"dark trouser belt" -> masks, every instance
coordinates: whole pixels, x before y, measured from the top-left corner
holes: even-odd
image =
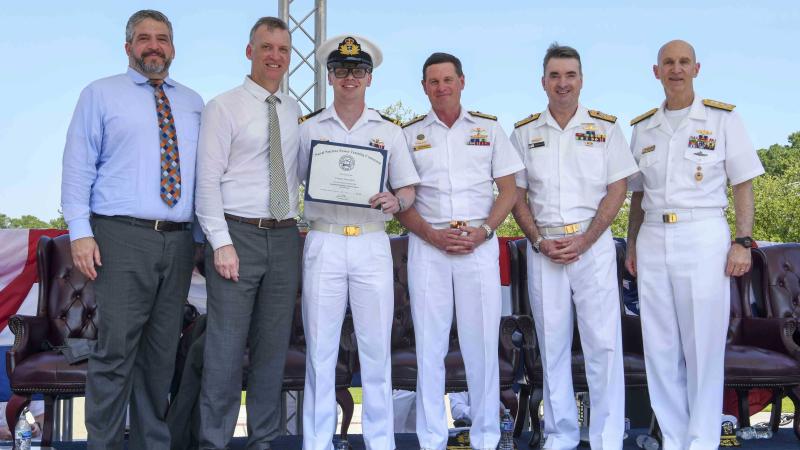
[[[225,213],[224,215],[226,219],[236,222],[253,225],[261,229],[266,229],[285,228],[296,227],[297,223],[296,219],[292,218],[289,219],[279,220],[268,218],[249,218],[237,216]]]
[[[160,220],[141,219],[133,217],[120,215],[110,216],[102,215],[93,213],[91,217],[95,218],[106,219],[144,228],[148,228],[157,231],[162,232],[183,231],[190,230],[191,226],[191,222],[175,222]]]

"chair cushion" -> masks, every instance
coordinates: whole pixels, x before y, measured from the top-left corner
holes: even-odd
[[[87,361],[72,365],[68,364],[66,358],[57,351],[45,351],[33,355],[18,363],[11,375],[10,380],[11,390],[17,393],[60,393],[81,394],[85,393],[85,385],[88,365]]]
[[[642,355],[636,353],[624,352],[623,359],[625,382],[625,387],[646,387],[647,384],[644,359]],[[572,353],[572,367],[573,385],[579,389],[588,389],[588,383],[586,378],[585,363],[582,353]],[[529,381],[536,386],[541,385],[543,377],[543,371],[541,359],[537,358],[533,373],[528,374]]]
[[[741,345],[727,345],[725,359],[725,385],[759,386],[763,385],[767,386],[778,385],[800,385],[800,361],[794,359],[787,355],[756,347]]]

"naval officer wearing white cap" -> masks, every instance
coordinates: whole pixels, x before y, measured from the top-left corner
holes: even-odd
[[[615,117],[585,107],[578,102],[583,81],[580,57],[575,49],[554,43],[547,50],[543,63],[542,85],[548,97],[548,109],[517,122],[511,140],[525,162],[527,170],[517,174],[518,198],[513,211],[520,228],[528,238],[528,289],[544,371],[544,432],[547,438],[544,448],[571,449],[578,445],[580,437],[572,380],[571,347],[576,314],[591,401],[589,438],[592,449],[618,449],[622,447],[624,428],[624,385],[619,296],[617,281],[615,245],[609,227],[625,198],[627,177],[638,170]]]
[[[414,201],[414,187],[419,181],[401,128],[391,120],[365,105],[365,91],[371,83],[373,69],[380,65],[383,56],[377,46],[365,38],[353,34],[330,38],[318,48],[316,58],[327,63],[329,85],[333,86],[334,100],[332,105],[301,118],[300,133],[300,177],[306,179],[312,140],[382,149],[387,153],[386,184],[369,199],[372,208],[317,202],[306,200],[304,218],[311,223],[303,254],[303,317],[307,346],[306,374],[303,411],[303,450],[323,450],[331,448],[331,440],[336,426],[335,369],[338,353],[340,332],[348,302],[352,312],[357,340],[363,390],[362,426],[367,449],[394,450],[390,340],[394,302],[392,263],[389,239],[383,228],[391,215],[412,205]]]
[[[447,53],[434,53],[424,62],[422,85],[432,107],[430,112],[405,124],[404,131],[409,142],[413,144],[413,160],[422,180],[417,189],[417,201],[414,206],[397,217],[410,229],[408,272],[411,307],[415,333],[418,368],[417,389],[417,434],[421,449],[445,449],[448,436],[444,397],[445,368],[444,359],[447,353],[454,306],[461,350],[464,361],[471,405],[470,444],[477,449],[495,449],[499,439],[499,386],[498,345],[501,308],[501,290],[499,270],[499,247],[494,231],[511,211],[515,197],[514,173],[525,168],[494,116],[463,109],[460,100],[465,81],[460,60]],[[496,182],[499,193],[495,199],[493,186]]]
[[[666,98],[662,105],[634,119],[631,148],[642,174],[630,181],[632,193],[626,266],[631,273],[637,275],[648,388],[652,406],[662,431],[664,449],[716,449],[719,445],[724,373],[724,357],[730,309],[730,276],[741,276],[750,268],[754,206],[752,179],[765,172],[734,105],[699,98],[694,93],[693,82],[700,70],[693,47],[688,42],[677,40],[661,46],[653,73],[663,86]],[[728,204],[726,192],[728,183],[732,186],[736,220],[736,239],[732,242],[724,211]]]

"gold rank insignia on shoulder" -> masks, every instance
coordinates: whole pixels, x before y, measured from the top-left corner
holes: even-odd
[[[612,115],[606,114],[602,112],[595,110],[589,110],[588,113],[591,117],[602,120],[607,121],[611,123],[615,123],[617,119],[617,117]]]
[[[529,123],[536,121],[541,115],[541,113],[535,113],[515,123],[514,127],[517,128],[521,127]]]
[[[730,104],[717,101],[709,99],[704,99],[703,102],[704,105],[710,107],[717,109],[728,111],[734,111],[735,105]]]
[[[641,150],[641,155],[642,155],[655,151],[655,145],[651,145],[651,146],[646,147]]]
[[[658,110],[658,108],[654,108],[638,116],[632,120],[631,119],[630,125],[632,126],[654,115]]]
[[[396,125],[401,126],[402,124],[402,122],[396,119],[386,115],[380,112],[377,113],[383,118],[383,119],[392,123]]]
[[[413,124],[421,121],[425,119],[426,115],[420,115],[408,121],[401,125],[404,129],[405,128]]]
[[[468,111],[468,112],[471,116],[478,117],[490,120],[497,121],[497,117],[492,115],[487,114],[477,111]]]
[[[307,120],[323,111],[326,108],[322,108],[318,110],[298,118],[298,124],[300,124]]]

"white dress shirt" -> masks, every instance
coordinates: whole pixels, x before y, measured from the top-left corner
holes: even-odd
[[[516,128],[510,140],[524,161],[526,170],[516,174],[516,186],[528,189],[528,198],[537,226],[542,227],[561,226],[588,220],[594,217],[601,201],[607,195],[607,186],[636,172],[636,164],[630,154],[626,140],[617,124],[591,116],[585,106],[579,105],[574,115],[563,130],[547,109],[537,119]]]
[[[382,145],[387,152],[386,174],[384,178],[394,190],[419,183],[419,178],[411,160],[405,139],[399,126],[385,119],[376,110],[365,108],[361,116],[349,131],[338,116],[333,105],[304,121],[300,126],[300,162],[298,168],[300,178],[306,180],[312,140],[326,141],[368,147]],[[304,217],[306,221],[319,221],[331,224],[347,225],[389,221],[392,216],[377,209],[325,203],[310,201],[305,201],[304,206]],[[388,190],[384,181],[383,191]]]
[[[415,208],[428,223],[445,223],[454,220],[482,220],[488,217],[494,202],[493,184],[495,179],[518,172],[524,167],[503,129],[497,121],[473,115],[462,107],[460,115],[450,128],[440,121],[433,109],[421,120],[409,124],[403,129],[413,155],[413,159],[421,180],[416,192]]]
[[[765,173],[761,163],[739,115],[735,112],[704,105],[703,100],[696,95],[688,115],[673,132],[664,113],[665,103],[651,116],[637,123],[634,128],[631,143],[631,150],[641,172],[630,180],[629,189],[633,191],[644,191],[642,206],[643,210],[657,213],[669,209],[682,209],[708,207],[726,208],[728,204],[726,192],[727,182],[736,185]]]
[[[211,100],[203,111],[198,149],[197,187],[196,194],[196,216],[213,249],[232,243],[224,217],[224,213],[251,218],[272,218],[269,209],[269,122],[267,98],[272,94],[247,76],[242,85],[220,95]],[[280,100],[276,105],[280,125],[281,143],[290,201],[289,217],[298,216],[298,192],[299,182],[297,177],[298,147],[298,121],[300,109],[296,101],[288,95],[275,93]]]

